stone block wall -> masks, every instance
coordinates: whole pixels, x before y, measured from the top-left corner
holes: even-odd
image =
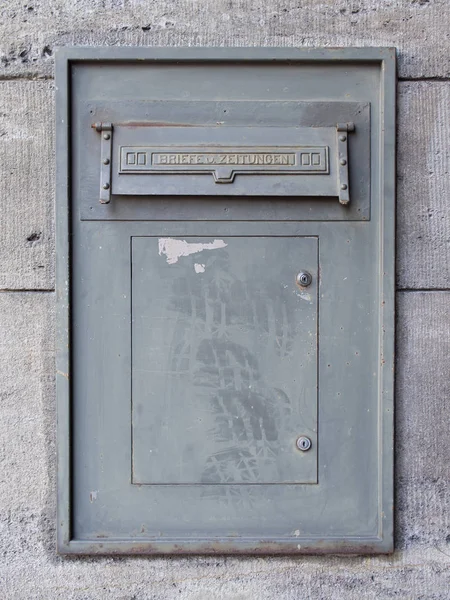
[[[95,0],[9,0],[0,5],[0,598],[7,600],[52,599],[191,600],[341,600],[382,599],[441,600],[450,597],[450,77],[450,5],[448,0]],[[232,557],[148,558],[60,558],[55,553],[55,496],[54,285],[54,107],[53,54],[57,45],[276,46],[395,46],[399,49],[397,231],[396,506],[396,552],[390,557],[359,557],[238,558]]]

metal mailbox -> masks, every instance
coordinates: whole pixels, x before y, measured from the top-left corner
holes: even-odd
[[[99,554],[391,552],[392,546],[394,263],[395,51],[391,49],[78,49],[61,49],[57,61],[57,288],[58,310],[57,384],[58,408],[58,548],[61,553]]]

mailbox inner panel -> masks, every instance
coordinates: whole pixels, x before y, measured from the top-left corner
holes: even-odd
[[[57,385],[58,405],[58,548],[61,553],[84,554],[275,553],[388,552],[392,550],[394,239],[395,58],[392,49],[344,50],[99,48],[61,50],[57,63],[57,205],[58,249],[57,274],[58,320]]]
[[[230,237],[216,238],[132,237],[132,370],[133,484],[229,484],[317,483],[317,299],[318,251],[317,237]],[[306,287],[298,283],[299,266],[315,280]],[[297,448],[297,440],[303,435],[311,439],[312,447],[306,452]]]

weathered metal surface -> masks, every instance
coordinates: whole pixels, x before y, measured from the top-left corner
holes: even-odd
[[[268,237],[225,237],[218,238],[178,238],[132,237],[132,308],[133,483],[220,484],[317,483],[317,447],[305,456],[298,455],[295,444],[298,436],[305,431],[317,442],[317,285],[311,285],[307,291],[300,291],[294,280],[299,260],[317,277],[318,265],[317,237]]]
[[[392,550],[392,435],[394,140],[395,74],[392,50],[296,52],[289,58],[285,51],[212,51],[203,58],[194,51],[163,54],[149,49],[143,60],[112,61],[120,51],[63,51],[58,64],[58,262],[59,552],[83,554],[385,552]],[[250,147],[279,147],[279,139],[267,141],[267,131],[330,128],[330,143],[307,143],[337,148],[336,123],[356,123],[349,140],[348,173],[352,198],[349,206],[308,194],[282,199],[285,183],[268,196],[244,194],[276,176],[237,175],[231,185],[216,185],[211,175],[119,174],[120,146],[162,147],[169,136],[174,150],[196,147],[219,120],[233,150],[233,128],[252,129]],[[98,195],[100,141],[92,122],[115,124],[111,168],[113,202],[99,206]],[[242,185],[236,197],[195,194],[194,178],[222,191]],[[179,194],[178,177],[186,177],[189,195],[158,194],[148,186],[169,184]],[[339,165],[336,153],[329,163],[330,175],[298,175],[298,181],[327,177],[337,183]],[[141,127],[142,123],[192,124],[196,127]],[[208,458],[220,456],[224,469],[208,470]],[[281,142],[291,148],[301,144],[291,132]],[[120,178],[128,180],[126,194],[114,194]],[[312,275],[310,283],[296,280],[300,273]],[[121,138],[129,128],[132,143]]]

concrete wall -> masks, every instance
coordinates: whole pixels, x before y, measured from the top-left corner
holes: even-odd
[[[0,547],[0,599],[188,599],[192,600],[303,599],[450,599],[450,433],[450,181],[449,168],[450,92],[450,2],[444,0],[139,0],[9,0],[0,4]],[[55,556],[55,404],[53,354],[54,346],[54,104],[53,55],[55,46],[74,45],[217,45],[324,46],[390,45],[399,47],[398,134],[398,297],[396,443],[396,553],[388,557],[216,558],[203,557],[164,559],[129,558],[65,559]]]

